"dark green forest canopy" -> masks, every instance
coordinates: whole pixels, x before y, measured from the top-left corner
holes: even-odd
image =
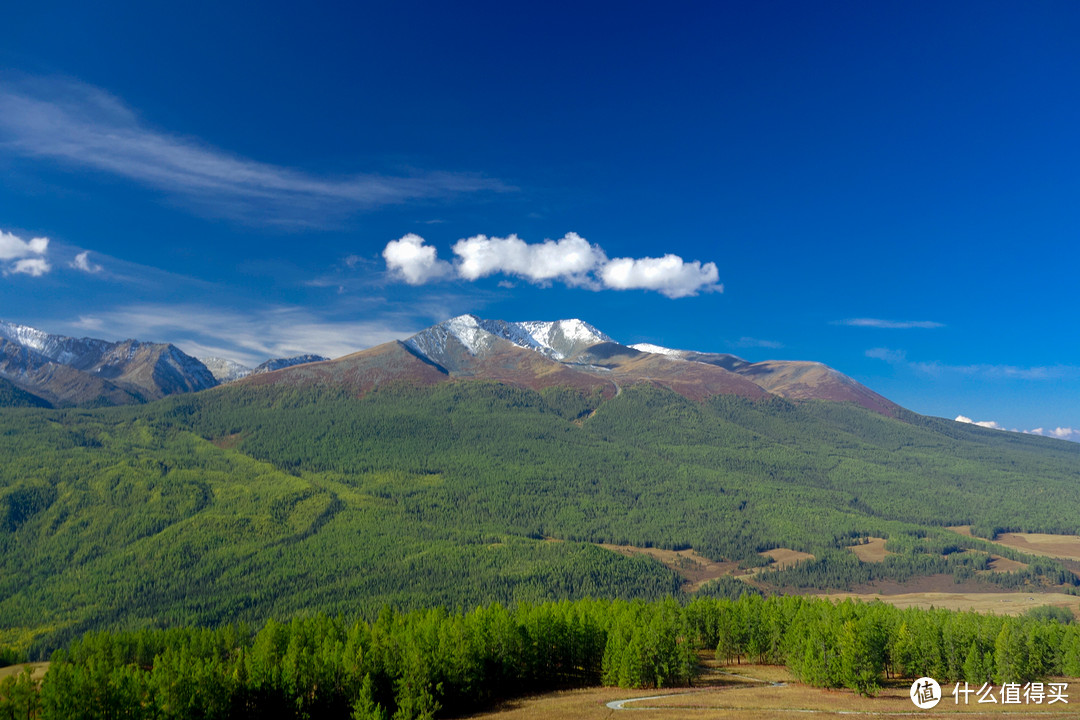
[[[887,678],[934,677],[943,683],[1015,683],[1080,673],[1080,627],[1049,615],[1014,618],[930,610],[900,610],[889,605],[750,595],[735,601],[699,598],[684,605],[671,598],[656,602],[588,600],[515,606],[485,605],[459,614],[435,608],[400,614],[385,608],[372,623],[315,615],[268,623],[257,633],[242,624],[212,630],[195,628],[86,634],[66,651],[57,652],[37,694],[28,675],[0,682],[0,716],[45,720],[174,719],[413,719],[460,716],[504,699],[558,688],[602,684],[636,688],[685,686],[693,680],[700,658],[714,655],[723,663],[753,662],[787,666],[802,683],[873,695]]]
[[[968,523],[982,537],[999,531],[1080,532],[1080,446],[907,414],[897,421],[850,405],[823,402],[749,401],[723,395],[698,404],[663,389],[637,385],[610,400],[557,388],[536,392],[488,382],[455,382],[429,388],[385,387],[358,399],[330,389],[232,386],[135,407],[87,410],[5,409],[0,418],[0,641],[44,652],[89,629],[259,621],[312,609],[371,617],[384,603],[403,608],[592,597],[655,598],[679,593],[680,578],[651,558],[625,558],[595,546],[599,542],[693,549],[711,558],[761,565],[760,551],[782,546],[814,554],[817,560],[767,577],[790,586],[843,587],[872,578],[951,572],[962,578],[986,567],[988,544],[942,529]],[[863,564],[842,546],[869,535],[888,537],[895,555],[882,564]],[[1059,563],[1011,554],[1033,565],[1025,575],[987,579],[1016,583],[1074,581]]]

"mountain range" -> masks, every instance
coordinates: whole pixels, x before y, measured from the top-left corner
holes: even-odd
[[[271,359],[252,369],[230,360],[218,358],[196,359],[169,343],[155,343],[129,339],[117,343],[89,337],[77,338],[49,333],[26,325],[0,321],[0,382],[5,388],[9,383],[13,389],[0,392],[0,404],[11,405],[93,406],[130,404],[151,401],[170,395],[205,390],[221,383],[302,363],[327,360],[318,355],[303,355],[291,358]]]
[[[0,321],[0,380],[8,380],[18,389],[55,406],[132,404],[180,393],[194,392],[230,382],[340,385],[360,394],[386,382],[406,382],[427,385],[458,379],[485,379],[533,389],[561,386],[597,392],[610,398],[629,385],[644,383],[666,388],[697,401],[716,395],[735,395],[756,400],[772,396],[799,400],[814,399],[853,403],[882,414],[894,416],[900,407],[852,379],[820,363],[797,361],[750,362],[733,355],[670,349],[650,344],[622,345],[592,325],[579,319],[515,322],[483,319],[467,313],[441,322],[402,341],[394,341],[333,360],[311,354],[269,360],[253,368],[219,356],[196,359],[171,344],[127,340],[120,342],[55,335],[24,325]]]
[[[900,407],[858,382],[821,363],[798,361],[749,362],[733,355],[669,349],[653,345],[624,346],[587,322],[577,319],[548,322],[509,322],[462,315],[432,326],[403,341],[391,342],[326,362],[303,365],[259,378],[250,377],[246,381],[262,385],[277,383],[342,385],[359,394],[383,383],[401,381],[426,385],[458,379],[487,379],[533,389],[561,386],[597,391],[607,398],[618,394],[626,386],[643,383],[669,389],[695,401],[716,395],[735,395],[754,400],[775,396],[797,400],[811,399],[853,403],[887,416],[895,416]]]

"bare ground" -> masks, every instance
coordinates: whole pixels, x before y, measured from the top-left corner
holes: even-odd
[[[918,710],[909,699],[910,681],[886,681],[886,686],[875,698],[860,697],[847,690],[829,690],[809,687],[796,682],[785,667],[745,665],[719,665],[713,660],[704,660],[702,674],[691,688],[629,690],[616,688],[593,688],[558,692],[511,701],[494,710],[472,717],[487,720],[559,720],[627,717],[636,720],[669,720],[679,718],[699,718],[703,720],[770,720],[808,716],[818,718],[862,717],[975,718],[1076,718],[1075,698],[1067,705],[977,705],[973,696],[969,705],[955,704],[948,688],[943,688],[944,699],[934,710]],[[625,701],[621,710],[609,708],[607,702]]]
[[[686,579],[682,590],[689,592],[695,591],[704,583],[722,576],[735,574],[739,569],[736,562],[716,562],[702,556],[691,549],[678,551],[607,544],[600,544],[604,548],[628,556],[643,554],[653,557]]]

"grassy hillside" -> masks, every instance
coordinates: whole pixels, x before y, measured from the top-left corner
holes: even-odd
[[[599,541],[693,549],[710,558],[761,564],[759,551],[782,546],[814,554],[818,560],[768,576],[785,584],[842,587],[867,579],[949,571],[962,578],[986,566],[985,544],[940,528],[965,523],[984,536],[997,529],[1071,533],[1080,531],[1080,446],[908,415],[896,421],[850,405],[716,398],[699,404],[665,390],[632,386],[610,401],[555,387],[539,392],[474,381],[426,388],[386,387],[358,399],[331,391],[267,387],[227,387],[137,407],[79,410],[7,409],[0,416],[0,641],[43,651],[90,628],[259,621],[307,610],[373,615],[383,603],[409,607],[585,597],[656,597],[677,592],[679,578],[652,558],[621,556],[595,546]],[[1032,566],[1022,575],[986,577],[1012,583],[1073,579],[1056,561],[1017,555]],[[864,564],[842,546],[867,535],[887,537],[893,554],[884,563]]]

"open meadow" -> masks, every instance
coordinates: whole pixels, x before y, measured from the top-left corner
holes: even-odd
[[[919,710],[909,698],[909,681],[889,681],[875,697],[863,697],[846,690],[814,688],[797,682],[786,668],[766,665],[724,665],[705,659],[695,686],[687,688],[629,690],[617,688],[593,688],[563,691],[517,699],[488,712],[470,716],[474,720],[584,720],[626,717],[636,720],[668,720],[674,718],[688,718],[704,720],[774,720],[797,717],[828,718],[873,717],[964,718],[1073,718],[1077,716],[1076,701],[1066,692],[1069,704],[1059,701],[1053,704],[977,704],[975,695],[970,696],[968,704],[956,703],[951,694],[952,687],[943,687],[943,699],[933,710]],[[1080,688],[1080,682],[1062,678],[1054,680]]]

